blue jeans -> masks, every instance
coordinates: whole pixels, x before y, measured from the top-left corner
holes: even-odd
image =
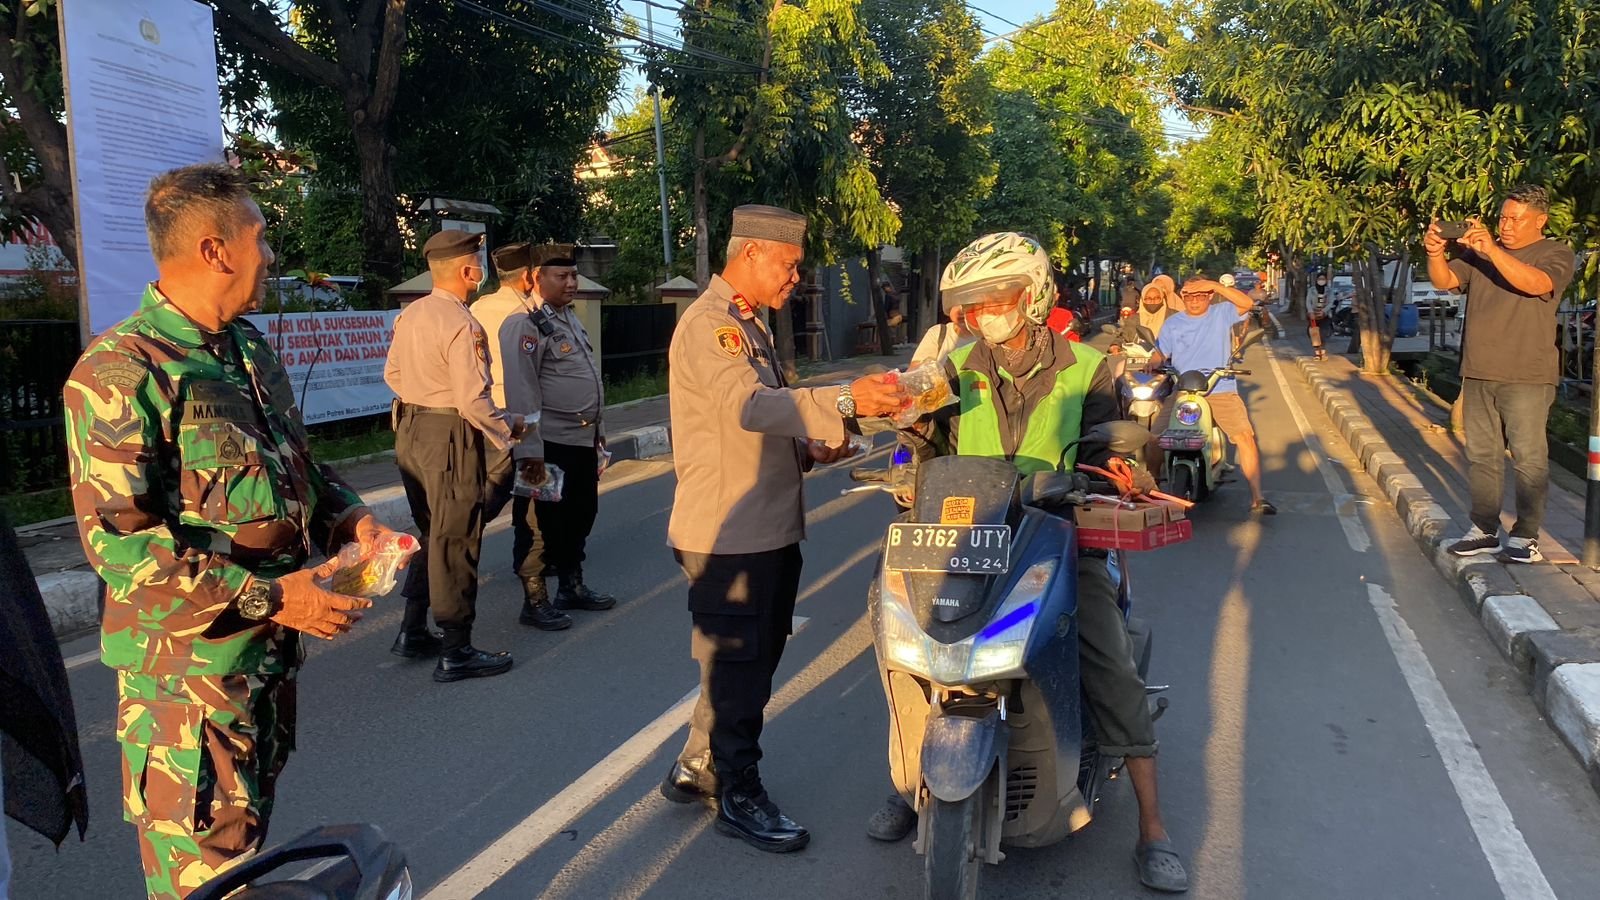
[[[1495,534],[1499,528],[1504,485],[1505,453],[1510,450],[1515,474],[1515,499],[1517,519],[1510,536],[1529,540],[1539,536],[1548,490],[1548,449],[1546,428],[1550,409],[1555,397],[1554,384],[1506,383],[1467,378],[1462,383],[1463,408],[1472,523],[1487,534]]]

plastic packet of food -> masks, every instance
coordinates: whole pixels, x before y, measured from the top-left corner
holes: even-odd
[[[872,447],[871,439],[857,434],[849,433],[847,437],[846,447],[848,451],[846,455],[830,465],[837,465],[857,458],[871,451]],[[827,445],[827,441],[813,439],[809,443],[815,447],[824,449]]]
[[[911,397],[910,402],[898,413],[891,418],[898,427],[907,427],[925,415],[957,402],[958,398],[951,391],[942,363],[937,360],[924,360],[906,369],[890,373]]]
[[[610,466],[613,460],[613,456],[612,452],[604,448],[600,448],[597,454],[597,477],[601,477]]]
[[[349,596],[376,597],[387,595],[396,587],[398,570],[411,555],[421,549],[420,541],[411,534],[390,531],[379,538],[371,552],[363,555],[360,542],[350,542],[343,546],[337,556],[340,566],[332,575],[322,581],[324,589]]]
[[[540,482],[534,485],[531,496],[534,500],[548,502],[561,502],[564,483],[564,473],[560,466],[547,463],[545,467],[545,478]]]

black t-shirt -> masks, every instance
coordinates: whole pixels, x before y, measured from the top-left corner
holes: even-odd
[[[1575,258],[1571,247],[1548,238],[1507,253],[1512,257],[1545,273],[1552,280],[1552,292],[1534,297],[1513,289],[1490,261],[1469,250],[1448,264],[1460,283],[1458,290],[1466,296],[1466,320],[1464,326],[1461,374],[1465,377],[1507,383],[1559,384],[1559,358],[1556,342],[1556,313],[1562,296],[1573,276]]]

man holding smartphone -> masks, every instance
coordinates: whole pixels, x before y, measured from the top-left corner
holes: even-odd
[[[1523,185],[1511,189],[1501,208],[1496,239],[1477,219],[1461,223],[1431,223],[1424,238],[1430,282],[1437,288],[1466,295],[1466,319],[1462,339],[1461,370],[1472,528],[1447,549],[1460,557],[1495,552],[1504,562],[1531,563],[1543,561],[1537,544],[1548,488],[1547,420],[1559,379],[1559,359],[1555,341],[1557,307],[1573,275],[1575,260],[1571,247],[1544,237],[1550,199],[1544,187]],[[1504,480],[1504,455],[1509,449],[1515,471],[1517,520],[1503,546],[1499,533]],[[1450,242],[1462,250],[1454,260],[1446,256]]]

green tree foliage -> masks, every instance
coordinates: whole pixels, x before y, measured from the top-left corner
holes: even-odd
[[[1386,371],[1392,333],[1383,329],[1379,280],[1371,276],[1379,258],[1409,256],[1429,218],[1494,214],[1505,189],[1521,180],[1544,183],[1558,199],[1551,218],[1556,230],[1585,245],[1600,226],[1600,196],[1595,183],[1595,97],[1600,95],[1600,31],[1592,5],[1571,0],[1538,3],[1467,3],[1294,0],[1269,5],[1247,0],[1216,0],[1196,24],[1194,41],[1182,52],[1189,96],[1237,118],[1261,185],[1265,236],[1289,245],[1357,261],[1365,369]]]
[[[620,74],[620,59],[608,50],[602,29],[616,24],[608,9],[580,23],[557,17],[534,3],[501,1],[477,3],[509,18],[486,17],[448,0],[410,0],[406,12],[407,49],[399,75],[400,96],[392,114],[388,152],[396,191],[416,202],[433,196],[489,202],[507,214],[492,225],[498,239],[572,239],[580,232],[584,195],[574,176]],[[359,189],[366,158],[349,139],[349,126],[334,91],[299,78],[278,76],[269,82],[278,131],[288,141],[311,150],[318,159],[318,182],[331,191]],[[305,38],[315,46],[331,43],[334,21],[307,8],[298,20]],[[550,31],[555,37],[531,33],[525,24]]]
[[[978,59],[984,46],[976,18],[960,0],[864,0],[861,13],[877,51],[893,76],[862,85],[855,100],[860,124],[857,131],[880,186],[901,214],[898,243],[912,252],[915,271],[935,256],[938,245],[964,243],[978,220],[978,203],[994,189],[995,167],[988,140],[992,130],[990,78]],[[931,321],[932,291],[919,291],[927,305],[920,318]],[[886,323],[880,323],[880,340],[891,339]]]
[[[1247,171],[1248,160],[1242,140],[1233,134],[1230,122],[1221,122],[1202,138],[1179,145],[1173,162],[1171,186],[1172,209],[1166,225],[1166,257],[1170,266],[1181,272],[1200,270],[1211,272],[1225,271],[1254,245],[1258,224],[1258,187]]]

